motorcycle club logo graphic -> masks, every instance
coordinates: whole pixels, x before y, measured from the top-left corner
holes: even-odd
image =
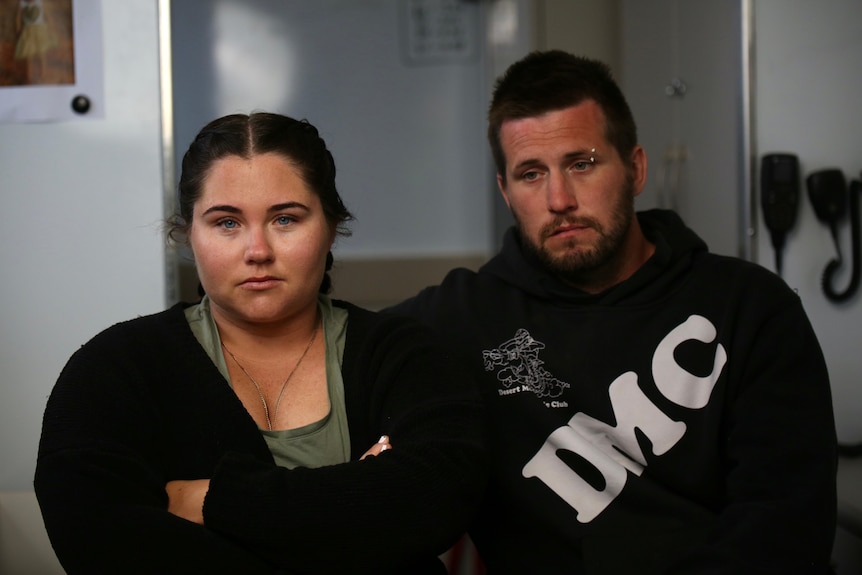
[[[497,390],[502,396],[527,391],[532,392],[542,399],[559,397],[570,384],[557,379],[543,367],[544,363],[539,357],[540,352],[546,345],[536,340],[524,329],[518,329],[514,337],[495,349],[482,351],[485,371],[497,370],[497,378],[502,384],[502,388]]]

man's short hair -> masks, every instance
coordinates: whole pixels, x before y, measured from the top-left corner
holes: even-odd
[[[573,106],[588,100],[594,100],[603,111],[606,123],[605,129],[607,139],[616,149],[623,161],[627,162],[630,154],[637,144],[637,128],[625,97],[613,77],[609,67],[605,63],[558,50],[532,52],[511,66],[496,82],[488,115],[488,137],[497,170],[505,182],[505,158],[500,140],[501,125],[506,121],[534,117]]]

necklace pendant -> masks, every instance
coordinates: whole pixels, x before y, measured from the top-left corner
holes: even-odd
[[[319,321],[315,326],[310,339],[299,359],[282,384],[280,391],[277,397],[274,413],[271,419],[267,402],[260,386],[258,383],[238,360],[232,351],[222,342],[222,347],[228,354],[239,368],[252,383],[256,390],[264,411],[265,420],[269,431],[273,431],[273,420],[277,420],[281,400],[289,382],[306,356],[315,340],[317,332],[321,324]]]

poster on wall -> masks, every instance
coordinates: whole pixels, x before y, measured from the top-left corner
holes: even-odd
[[[409,0],[399,3],[401,9],[403,55],[407,64],[439,64],[472,61],[478,54],[476,39],[480,37],[478,26],[478,6],[458,0]]]
[[[46,122],[104,118],[101,16],[101,0],[0,0],[0,122]]]

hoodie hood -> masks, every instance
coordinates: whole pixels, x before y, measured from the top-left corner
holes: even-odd
[[[680,274],[686,271],[697,254],[707,252],[707,245],[692,230],[687,227],[676,213],[669,210],[654,209],[636,213],[646,238],[656,246],[655,253],[638,271],[626,280],[598,294],[588,294],[567,284],[548,272],[536,258],[522,249],[520,237],[514,225],[506,231],[501,251],[480,270],[539,298],[575,305],[618,305],[622,303],[638,304],[650,300],[655,295],[664,293],[664,288],[673,283]]]

